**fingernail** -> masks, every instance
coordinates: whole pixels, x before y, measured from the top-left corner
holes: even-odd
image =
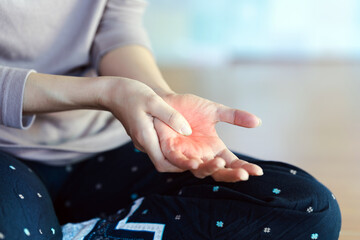
[[[189,125],[183,125],[183,126],[179,131],[180,134],[187,136],[192,134],[192,131]]]
[[[197,161],[192,161],[191,168],[193,170],[199,169],[198,168],[200,165],[201,164]]]
[[[225,168],[226,164],[225,160],[218,162],[216,165],[217,168]]]
[[[242,181],[245,181],[249,179],[249,175],[247,174],[242,174],[240,178]]]
[[[259,121],[258,126],[259,128],[262,124],[262,121],[259,117],[258,119],[258,123]]]
[[[257,177],[258,176],[262,176],[264,174],[262,169],[258,169],[256,172]]]
[[[192,165],[192,169],[194,170],[198,169],[200,164],[198,163],[196,163]]]

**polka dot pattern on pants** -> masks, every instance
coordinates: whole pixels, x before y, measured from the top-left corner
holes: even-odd
[[[218,192],[219,190],[219,186],[214,186],[213,188],[213,192]]]
[[[69,208],[71,205],[71,201],[65,201],[64,206],[65,204],[65,207]]]
[[[26,228],[24,228],[24,231],[25,235],[30,236],[31,235],[29,230]]]
[[[132,166],[131,168],[131,172],[137,172],[138,171],[138,167],[136,166]]]
[[[138,198],[138,194],[134,193],[132,194],[130,195],[132,196],[130,196],[132,200],[134,200]]]
[[[106,158],[102,155],[100,155],[99,157],[98,155],[97,161],[100,163],[104,161],[105,159]]]
[[[313,208],[311,206],[307,208],[307,211],[308,213],[312,213],[313,212]]]
[[[223,228],[224,224],[223,221],[217,221],[216,224],[217,227],[222,228]]]
[[[71,172],[73,169],[71,165],[67,165],[65,168],[66,172]]]
[[[95,189],[98,190],[102,189],[102,184],[100,183],[98,183],[95,185]]]
[[[311,239],[318,239],[319,235],[318,233],[315,233],[311,234]]]
[[[124,202],[129,202],[134,201],[143,195],[146,202],[139,207],[139,212],[134,212],[134,222],[139,218],[140,223],[149,222],[147,219],[154,219],[159,216],[178,226],[178,231],[181,232],[181,225],[189,222],[193,223],[194,217],[191,215],[197,213],[197,208],[192,209],[185,204],[192,203],[193,195],[197,198],[201,197],[214,199],[214,205],[208,204],[206,200],[200,203],[212,212],[205,224],[200,226],[206,231],[210,230],[216,233],[224,233],[232,228],[234,221],[238,221],[236,212],[238,205],[229,211],[229,215],[219,210],[227,210],[226,206],[222,209],[220,208],[223,194],[229,198],[236,197],[237,185],[230,185],[215,182],[210,179],[205,184],[197,185],[182,185],[176,175],[166,173],[159,178],[155,177],[154,185],[155,192],[150,188],[131,187],[131,189],[127,189]],[[91,158],[91,164],[89,166],[93,167],[94,178],[86,178],[85,187],[92,194],[102,194],[112,187],[107,180],[102,178],[96,174],[102,169],[106,169],[108,165],[115,169],[111,154],[106,154],[106,160],[102,162],[98,160],[98,155]],[[33,225],[26,222],[19,224],[20,228],[17,233],[24,239],[39,238],[43,237],[49,239],[61,234],[61,229],[53,222],[48,221]],[[266,184],[261,184],[261,191],[254,193],[255,197],[259,194],[275,200],[286,199],[290,194],[294,194],[292,188],[288,186],[288,182],[271,181]],[[12,192],[12,196],[20,206],[27,203],[29,201],[33,201],[40,204],[44,204],[49,197],[46,191],[39,188],[20,188]],[[258,224],[251,230],[253,235],[260,236],[264,239],[276,238],[283,230],[283,225],[274,223],[274,221],[269,221],[270,225],[264,224]],[[120,179],[124,182],[127,178],[136,179],[147,172],[147,165],[141,165],[140,162],[135,161],[125,164]],[[299,207],[294,215],[298,213],[309,218],[315,218],[318,214],[320,207],[311,201],[307,201]],[[163,198],[157,195],[149,200],[146,199],[158,190],[160,184],[165,187],[171,189],[171,198],[179,198],[183,204],[178,208],[169,201],[170,197]],[[302,229],[300,234],[304,234],[306,239],[328,239],[326,234],[320,229],[314,228],[317,226],[312,226],[306,230]],[[16,177],[22,169],[26,176],[32,176],[26,167],[24,168],[11,162],[4,165],[3,169],[6,174]],[[294,167],[287,167],[281,172],[290,183],[294,179],[307,176],[301,170]],[[68,198],[64,195],[59,203],[63,209],[66,207],[75,207],[71,210],[77,210],[78,202],[77,198],[71,198],[71,203]],[[152,204],[158,201],[161,203],[169,204],[170,208],[165,217],[159,214],[156,207],[153,208]],[[74,163],[72,174],[65,173],[65,167],[59,168],[64,176],[71,176],[77,173],[78,167]],[[0,229],[4,236],[0,235],[0,239],[9,239],[11,231],[8,232],[4,229]],[[104,213],[104,209],[99,208],[95,211],[96,215],[100,214],[101,218],[110,217]],[[327,192],[326,199],[330,204],[334,202],[332,192]],[[240,191],[248,189],[247,182],[241,182]],[[140,159],[142,154],[133,152],[133,148],[130,148],[131,156],[135,156]],[[122,211],[120,218],[124,218],[128,213]],[[234,212],[234,218],[226,218]],[[109,236],[93,236],[103,239]],[[192,184],[193,179],[186,179],[184,176],[185,182],[188,180]],[[183,197],[175,196],[178,194],[186,195]],[[38,173],[38,169],[34,167],[34,172]],[[286,233],[292,236],[295,234],[290,232]],[[253,189],[257,190],[255,182]],[[268,175],[272,175],[271,168]],[[70,212],[69,208],[63,212]],[[239,211],[245,212],[241,207]],[[126,206],[120,204],[120,208]],[[269,214],[270,218],[275,214]],[[176,232],[170,232],[175,236]],[[296,228],[301,228],[299,224]],[[308,186],[305,184],[299,186]],[[10,168],[11,165],[15,169]]]
[[[281,190],[277,188],[275,188],[271,191],[275,194],[280,194]]]

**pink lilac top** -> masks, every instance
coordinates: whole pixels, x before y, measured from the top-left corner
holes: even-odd
[[[22,110],[24,87],[28,75],[33,71],[50,74],[78,76],[96,76],[98,63],[101,57],[109,51],[118,47],[135,44],[149,48],[149,42],[142,25],[142,17],[146,4],[144,0],[35,0],[29,1],[1,0],[0,5],[0,151],[6,152],[20,158],[45,162],[54,165],[63,165],[84,159],[97,153],[115,148],[125,143],[129,138],[120,122],[112,116],[110,112],[93,110],[79,110],[46,114],[28,115],[23,115]]]

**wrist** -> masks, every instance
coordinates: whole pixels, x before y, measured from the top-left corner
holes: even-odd
[[[98,108],[102,110],[106,110],[109,111],[112,105],[113,95],[117,95],[121,97],[122,94],[118,92],[119,87],[122,88],[126,86],[119,86],[119,84],[122,85],[121,81],[122,82],[120,77],[111,77],[113,78],[107,77],[95,77],[96,80],[100,83],[98,87],[97,93],[95,98],[95,102]],[[113,92],[117,91],[117,93]]]
[[[157,87],[153,88],[154,92],[162,98],[166,98],[164,97],[171,95],[176,94],[172,89],[168,88],[162,88],[160,87],[156,88]]]

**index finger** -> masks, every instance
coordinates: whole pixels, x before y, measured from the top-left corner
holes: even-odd
[[[149,112],[152,116],[157,118],[165,123],[177,132],[183,135],[191,135],[192,131],[191,127],[187,120],[186,120],[184,116],[177,111],[171,106],[164,101],[161,97],[157,96],[156,96],[152,98],[153,100],[148,103],[149,107]]]

